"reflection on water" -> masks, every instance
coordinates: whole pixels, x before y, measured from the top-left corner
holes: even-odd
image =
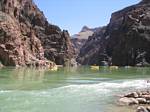
[[[43,69],[29,69],[23,68],[20,68],[12,70],[12,75],[13,73],[12,78],[19,81],[29,80],[27,81],[36,81],[34,80],[38,81],[42,82],[42,81],[44,78],[45,70]]]
[[[16,69],[12,68],[8,68],[0,69],[0,112],[110,112],[108,111],[115,112],[133,112],[133,108],[121,107],[116,105],[116,96],[125,92],[130,91],[142,89],[150,87],[150,85],[145,81],[150,78],[150,68],[120,68],[116,70],[111,70],[108,68],[100,68],[100,70],[94,71],[89,68],[91,67],[80,67],[78,68],[60,68],[56,73],[48,70],[31,68],[33,69],[24,68],[20,68]]]

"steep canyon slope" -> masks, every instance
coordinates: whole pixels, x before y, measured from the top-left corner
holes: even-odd
[[[61,29],[57,26],[50,24],[49,24],[42,11],[41,12],[32,0],[1,0],[0,3],[0,60],[4,65],[9,66],[22,66],[31,65],[36,63],[37,65],[42,64],[46,65],[47,63],[47,59],[51,60],[57,64],[64,64],[66,60],[73,58],[74,52],[74,50],[71,43],[69,33],[66,31],[61,31]]]
[[[93,44],[93,40],[89,40],[83,48],[82,47],[80,52],[81,52],[78,57],[78,62],[82,64],[98,64],[98,66],[101,62],[106,60],[110,64],[121,66],[129,66],[127,65],[133,66],[137,65],[138,66],[148,66],[150,62],[150,0],[142,0],[140,3],[126,8],[117,12],[113,13],[109,24],[107,25],[106,30],[101,36],[102,38],[98,41],[96,41],[95,45]],[[99,39],[99,36],[92,35],[94,36],[90,37],[91,38]],[[101,54],[103,54],[103,60],[101,60]],[[102,33],[100,32],[99,31],[98,35]],[[87,63],[86,60],[90,60]],[[88,49],[92,48],[90,51]],[[95,46],[96,47],[91,47],[94,46]]]

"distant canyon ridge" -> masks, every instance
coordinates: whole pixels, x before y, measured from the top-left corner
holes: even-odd
[[[74,46],[76,56],[78,56],[78,55],[80,52],[80,50],[86,42],[90,36],[91,36],[96,32],[98,32],[100,28],[99,27],[97,28],[89,28],[88,26],[84,26],[78,34],[73,35],[71,40],[73,44],[73,48]]]
[[[49,23],[43,13],[35,4],[32,0],[1,0],[0,3],[0,61],[3,65],[8,66],[49,66],[53,64],[68,66],[75,66],[77,63],[81,65],[102,65],[106,62],[108,65],[127,66],[149,66],[150,60],[150,0],[143,0],[139,3],[135,5],[126,8],[117,12],[113,13],[109,24],[106,26],[95,28],[89,28],[85,25],[79,33],[72,36],[70,36],[67,30],[62,30],[57,26]]]

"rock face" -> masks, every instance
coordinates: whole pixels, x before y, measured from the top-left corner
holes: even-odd
[[[105,38],[103,38],[105,31],[106,27],[103,27],[96,30],[92,36],[89,36],[88,40],[86,42],[80,50],[80,52],[77,58],[77,62],[78,62],[83,65],[99,65],[101,60],[100,57],[101,55],[101,58],[107,58],[107,55],[106,57],[103,51],[103,39]],[[103,53],[100,53],[101,52]],[[102,60],[103,62],[103,59]]]
[[[75,49],[76,54],[77,56],[80,52],[80,50],[85,43],[88,39],[88,37],[94,35],[92,34],[98,30],[98,28],[90,28],[86,26],[84,26],[78,34],[73,35],[71,40]]]
[[[0,60],[4,65],[9,66],[22,66],[34,64],[38,65],[41,64],[46,65],[47,63],[45,57],[50,60],[55,62],[57,64],[64,64],[65,59],[71,59],[73,56],[74,51],[70,40],[70,37],[67,31],[61,31],[60,28],[54,25],[49,24],[42,12],[41,12],[33,2],[32,0],[1,0],[0,3]]]
[[[77,57],[80,52],[80,50],[83,46],[87,40],[87,39],[73,38],[71,39],[74,49],[75,47],[75,53]]]
[[[110,64],[111,64],[119,66],[149,66],[150,60],[150,9],[150,1],[148,0],[143,0],[138,4],[128,7],[120,11],[113,13],[110,22],[106,28],[106,30],[103,34],[102,39],[98,40],[99,38],[99,34],[101,34],[101,32],[99,32],[97,36],[93,36],[89,38],[89,39],[83,48],[81,48],[81,52],[79,56],[78,61],[82,64],[98,64],[100,65],[101,56],[99,55],[104,54],[106,58],[108,55]],[[99,41],[95,41],[95,45],[92,39],[96,39]],[[88,60],[88,62],[85,61]],[[106,60],[108,59],[103,59]]]
[[[115,13],[113,13],[109,24],[107,27],[106,33],[105,34],[107,38],[108,36],[106,48],[107,52],[107,53],[111,58],[112,56],[112,63],[115,65],[123,66],[128,65],[134,66],[137,65],[148,65],[150,62],[150,22],[149,24],[150,18],[150,10],[149,5],[150,7],[150,1],[148,0],[143,0],[142,2],[136,5],[129,7]]]
[[[98,31],[99,29],[99,27],[95,28],[90,28],[86,26],[83,26],[83,27],[79,33],[72,36],[72,38],[85,39],[87,40],[89,36],[92,36],[94,32]]]
[[[95,31],[96,32],[100,29],[98,28],[90,28],[86,26],[84,26],[78,34],[73,35],[71,40],[75,49],[75,53],[77,57],[80,52],[80,50],[88,39],[90,35],[91,37]]]

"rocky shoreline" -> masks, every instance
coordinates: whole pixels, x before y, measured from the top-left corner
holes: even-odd
[[[122,96],[121,95],[118,101],[118,104],[122,106],[135,106],[137,107],[136,112],[150,112],[150,90],[145,90],[147,91],[138,91],[129,93]]]

